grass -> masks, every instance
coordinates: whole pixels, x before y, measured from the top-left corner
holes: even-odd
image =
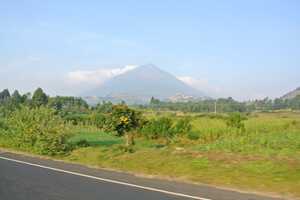
[[[279,156],[287,156],[296,158],[300,156],[299,152],[300,148],[300,115],[293,114],[289,115],[287,114],[283,115],[283,114],[272,113],[270,114],[260,114],[257,116],[251,116],[245,123],[246,131],[242,133],[230,128],[227,128],[224,120],[204,118],[193,120],[194,127],[194,131],[198,132],[201,140],[198,144],[194,146],[194,149],[212,151],[212,150],[248,154],[254,155]]]
[[[123,142],[122,138],[119,138],[115,137],[111,134],[106,133],[99,131],[80,130],[71,138],[70,138],[69,142],[75,144],[83,140],[87,141],[87,143],[91,146],[95,146],[110,147],[117,144],[122,144]]]
[[[98,131],[80,131],[69,141],[74,142],[84,139],[90,144],[90,147],[76,149],[68,156],[63,159],[100,167],[111,168],[133,172],[167,177],[222,186],[232,187],[245,190],[252,190],[300,197],[300,115],[293,113],[268,113],[253,115],[245,122],[246,132],[242,133],[233,129],[228,128],[222,119],[207,117],[192,117],[193,131],[199,136],[199,140],[190,140],[185,137],[180,137],[176,139],[174,143],[169,146],[164,146],[158,141],[151,141],[141,138],[137,138],[133,153],[124,153],[122,146],[123,140],[110,134]]]
[[[188,114],[165,113],[161,112],[159,116],[166,115],[175,119],[187,114],[191,118],[192,125],[192,134],[198,136],[191,139],[187,136],[178,137],[168,146],[164,146],[164,141],[154,140],[147,140],[142,137],[137,137],[132,153],[124,152],[124,139],[98,130],[96,128],[80,126],[74,127],[73,135],[68,142],[75,144],[85,140],[89,147],[79,147],[67,155],[58,157],[66,160],[99,167],[116,169],[131,172],[166,177],[195,182],[235,188],[245,190],[273,193],[287,196],[300,197],[300,113],[283,112],[273,113],[259,113],[251,114],[245,124],[246,131],[242,132],[232,128],[228,128],[221,116]],[[0,138],[0,146],[5,147],[9,141]],[[146,116],[152,118],[158,116],[150,111]]]
[[[178,179],[210,184],[237,188],[247,190],[254,190],[266,192],[276,192],[284,195],[291,194],[299,197],[300,177],[300,172],[299,161],[292,160],[276,159],[261,157],[239,156],[227,153],[199,152],[195,152],[179,151],[172,147],[158,149],[154,147],[136,151],[133,153],[124,153],[120,148],[94,147],[89,147],[76,150],[65,159],[90,165],[107,168],[111,168],[138,173],[141,173],[160,176],[165,176]]]

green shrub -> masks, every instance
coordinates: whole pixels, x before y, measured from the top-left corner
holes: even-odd
[[[91,124],[96,126],[98,128],[104,131],[110,131],[112,129],[111,124],[112,124],[111,121],[111,117],[109,115],[100,113],[92,113],[90,116],[90,120]]]
[[[83,124],[87,122],[88,121],[88,117],[86,115],[82,114],[74,114],[70,113],[72,114],[67,113],[63,118],[66,122],[69,122],[74,125],[79,125],[80,123]]]
[[[193,140],[198,140],[200,137],[198,133],[194,132],[189,132],[187,135],[188,139]]]
[[[190,124],[190,119],[188,118],[181,118],[183,119],[179,119],[175,125],[174,128],[174,132],[177,134],[185,134],[189,133],[192,127],[191,122]]]
[[[86,139],[82,139],[78,141],[75,143],[75,148],[89,147],[90,145],[90,144]]]
[[[292,126],[295,126],[299,123],[295,120],[292,120],[291,123]]]
[[[10,137],[14,138],[15,146],[20,147],[27,148],[38,153],[48,155],[54,155],[66,153],[70,149],[70,145],[67,144],[67,139],[69,135],[68,130],[62,119],[58,116],[54,114],[54,110],[47,108],[43,107],[35,108],[22,107],[21,109],[14,112],[7,118],[8,124]]]
[[[145,123],[141,129],[141,133],[145,136],[150,139],[157,139],[161,138],[166,139],[167,143],[168,143],[177,135],[185,135],[189,133],[192,127],[191,123],[189,118],[183,118],[179,119],[176,123],[171,119],[173,118],[166,117],[162,117],[160,118],[152,119],[146,123]]]
[[[243,116],[239,113],[231,113],[228,118],[226,122],[227,126],[231,128],[235,128],[243,131],[245,130],[245,127],[243,121],[247,119],[247,118]]]
[[[173,123],[171,119],[166,117],[161,117],[163,118],[153,119],[147,122],[142,129],[142,134],[146,136],[146,137],[150,139],[154,139],[163,138],[167,140],[168,143],[175,135],[175,132],[173,127]]]
[[[5,119],[1,119],[0,117],[0,131],[3,130],[7,130],[7,125],[4,120]]]

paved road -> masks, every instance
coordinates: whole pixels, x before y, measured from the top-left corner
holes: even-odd
[[[149,179],[134,176],[129,174],[89,168],[80,165],[68,164],[61,162],[25,156],[4,152],[0,152],[0,199],[3,200],[103,200],[183,200],[190,200],[194,199],[205,200],[276,200],[273,198],[218,189],[213,187],[195,185],[161,180]]]

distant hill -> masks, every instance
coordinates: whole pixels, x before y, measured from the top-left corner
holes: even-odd
[[[187,85],[183,82],[179,80],[174,76],[169,73],[164,71],[153,65],[143,65],[125,73],[117,76],[107,81],[102,85],[84,94],[84,96],[89,96],[105,98],[110,99],[120,99],[134,103],[148,102],[152,96],[153,97],[163,100],[166,100],[179,95],[192,97],[199,98],[204,98],[205,96],[203,93]]]
[[[300,95],[300,87],[288,93],[282,97],[280,98],[285,99],[292,99],[299,95]]]

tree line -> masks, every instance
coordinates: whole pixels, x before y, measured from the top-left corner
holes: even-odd
[[[193,112],[198,113],[196,112],[207,113],[216,112],[220,113],[243,112],[266,111],[272,111],[288,109],[293,110],[300,110],[300,95],[292,99],[285,99],[277,98],[273,100],[268,98],[260,100],[249,101],[245,102],[241,102],[237,101],[230,97],[229,98],[209,99],[196,101],[184,102],[173,102],[161,101],[152,97],[149,105],[141,105],[137,107],[145,108],[156,110],[169,110],[174,111]]]
[[[49,97],[40,87],[32,94],[21,95],[16,90],[11,96],[8,90],[5,90],[0,93],[0,137],[5,141],[9,141],[8,145],[19,149],[23,149],[41,154],[53,155],[70,152],[75,146],[68,143],[68,139],[72,133],[72,128],[79,126],[92,127],[96,127],[101,130],[115,135],[119,137],[124,137],[126,142],[124,149],[130,151],[131,147],[134,143],[134,137],[139,134],[150,139],[164,139],[167,145],[178,134],[188,133],[190,126],[189,122],[185,119],[176,121],[170,118],[165,117],[156,119],[146,119],[141,111],[129,107],[123,102],[120,104],[115,105],[110,102],[103,102],[91,108],[83,99],[72,97]]]
[[[148,105],[138,105],[132,106],[142,109],[165,110],[176,111],[209,113],[216,112],[220,113],[241,112],[267,111],[271,111],[287,109],[294,110],[300,110],[300,95],[292,99],[287,99],[277,98],[273,100],[268,98],[258,100],[243,102],[237,101],[230,97],[228,98],[210,99],[186,102],[172,102],[162,101],[153,97],[151,99]],[[21,95],[16,89],[11,95],[8,89],[3,90],[0,94],[0,110],[2,114],[7,110],[13,110],[21,105],[26,105],[32,107],[45,106],[56,109],[63,116],[75,121],[80,119],[82,113],[90,112],[88,110],[96,110],[100,112],[108,112],[112,111],[113,103],[104,101],[99,103],[95,106],[89,106],[86,101],[81,98],[73,97],[64,97],[60,96],[54,97],[49,97],[41,88],[37,88],[33,94],[28,93]],[[120,103],[125,105],[125,102]]]

